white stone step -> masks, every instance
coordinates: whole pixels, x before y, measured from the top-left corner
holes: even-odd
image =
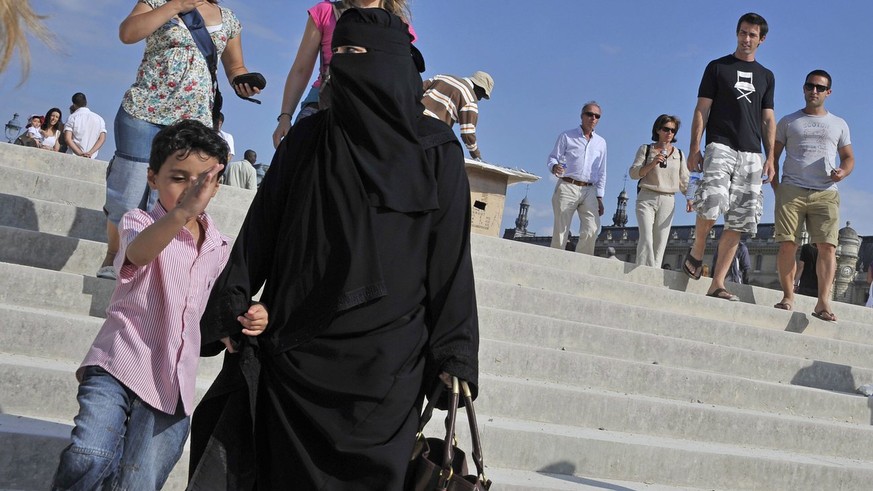
[[[854,491],[869,490],[873,472],[873,464],[864,461],[832,457],[809,456],[788,452],[711,443],[691,442],[666,438],[593,429],[573,428],[533,422],[526,422],[493,417],[484,417],[479,419],[484,441],[490,442],[485,458],[493,465],[503,468],[520,468],[569,476],[586,476],[707,489],[811,491],[832,490]]]

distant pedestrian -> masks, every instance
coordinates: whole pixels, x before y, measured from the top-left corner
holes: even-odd
[[[703,170],[703,175],[696,193],[694,207],[697,213],[694,244],[683,260],[682,270],[693,279],[700,278],[707,237],[719,215],[724,215],[724,228],[719,241],[721,252],[720,261],[715,264],[708,296],[734,301],[740,299],[725,288],[725,277],[735,256],[735,250],[742,233],[755,233],[762,213],[762,177],[769,181],[774,175],[773,152],[776,128],[774,108],[775,79],[772,72],[756,61],[756,51],[768,35],[768,24],[764,18],[754,13],[746,13],[738,21],[736,31],[736,48],[733,53],[710,62],[705,69],[700,85],[692,124],[688,166],[691,172]],[[705,129],[706,135],[705,160],[701,152],[701,140]],[[761,153],[762,141],[766,155]]]
[[[680,192],[685,194],[689,180],[689,172],[685,164],[681,150],[673,145],[676,141],[675,136],[680,126],[679,117],[662,114],[654,121],[651,138],[654,144],[644,144],[637,151],[634,161],[629,170],[630,178],[639,180],[636,208],[636,214],[639,231],[636,259],[636,264],[654,267],[660,267],[666,247],[675,211],[675,193]]]
[[[256,169],[253,166],[257,159],[257,155],[255,151],[250,149],[245,151],[243,160],[229,163],[227,168],[224,173],[222,183],[229,186],[238,187],[251,190],[256,190],[258,181]]]
[[[452,75],[437,75],[423,82],[424,95],[422,101],[425,107],[424,114],[441,120],[450,126],[457,122],[460,127],[461,138],[466,146],[471,158],[481,160],[481,152],[478,146],[476,133],[479,111],[477,102],[483,99],[489,99],[494,86],[494,81],[488,73],[481,71],[476,71],[469,77],[459,77]]]
[[[832,91],[832,78],[825,70],[814,70],[807,75],[802,87],[805,103],[804,108],[782,118],[777,126],[775,150],[775,160],[777,171],[781,154],[785,151],[785,161],[781,177],[777,176],[772,183],[776,197],[774,239],[781,244],[776,261],[784,298],[773,307],[786,310],[793,309],[793,285],[797,283],[794,260],[801,231],[805,227],[816,250],[814,266],[809,264],[804,267],[803,276],[809,277],[817,273],[817,282],[801,293],[819,297],[812,315],[826,321],[837,321],[830,304],[832,287],[836,269],[836,251],[839,235],[839,214],[840,200],[837,185],[853,171],[855,162],[848,125],[845,121],[829,112],[824,106]],[[839,157],[839,165],[834,164]]]
[[[873,307],[873,263],[872,261],[867,270],[866,280],[869,285],[868,297],[866,303],[866,307]]]
[[[594,132],[602,114],[602,110],[598,102],[590,101],[583,106],[580,116],[581,120],[580,127],[568,130],[560,134],[548,158],[548,168],[558,179],[552,198],[554,217],[554,223],[551,247],[560,249],[564,249],[569,238],[569,231],[574,213],[578,214],[580,220],[579,237],[575,252],[593,255],[597,233],[600,227],[600,217],[604,212],[603,198],[606,180],[607,150],[606,140]]]
[[[616,254],[616,250],[612,247],[611,246],[607,248],[607,258],[609,259],[618,260],[620,261]]]
[[[229,149],[228,162],[232,161],[233,157],[235,156],[235,152],[234,139],[232,134],[223,130],[223,126],[225,119],[224,114],[220,111],[216,117],[216,129],[219,134],[225,141],[228,145]]]
[[[88,109],[86,95],[80,92],[72,95],[72,100],[75,110],[70,116],[64,126],[64,135],[68,148],[68,153],[87,158],[97,159],[99,149],[105,144],[106,134],[105,119]]]
[[[62,114],[60,108],[51,108],[45,115],[40,131],[42,137],[41,148],[54,151],[60,151],[64,125],[62,121]]]
[[[804,244],[800,249],[800,254],[797,262],[796,271],[794,275],[794,292],[805,296],[818,297],[819,283],[817,271],[818,257],[818,247],[814,244]],[[791,310],[791,308],[783,310]]]
[[[748,249],[744,242],[740,241],[735,248],[733,256],[733,260],[729,262],[728,270],[725,276],[725,281],[729,281],[738,284],[749,284],[750,280],[751,261]],[[719,251],[720,241],[715,247],[712,263],[712,270],[714,270],[719,260]]]

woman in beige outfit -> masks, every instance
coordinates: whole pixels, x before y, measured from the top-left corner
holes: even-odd
[[[652,131],[652,140],[655,144],[644,144],[638,150],[634,161],[629,171],[631,178],[639,180],[636,212],[639,234],[636,263],[660,268],[670,231],[675,209],[674,196],[676,192],[685,193],[689,179],[689,173],[681,151],[673,145],[680,123],[679,117],[662,114],[655,121]]]

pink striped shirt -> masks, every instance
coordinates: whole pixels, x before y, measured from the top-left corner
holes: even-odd
[[[174,414],[181,396],[185,414],[191,414],[194,406],[196,375],[199,362],[200,338],[199,322],[214,282],[227,262],[230,250],[228,238],[220,234],[211,218],[205,212],[198,219],[205,229],[205,238],[199,252],[194,237],[184,227],[153,261],[142,267],[125,263],[126,248],[140,232],[167,213],[159,202],[150,213],[137,209],[126,212],[119,225],[121,243],[115,262],[118,279],[107,310],[107,317],[77,373],[80,380],[83,367],[96,365],[105,369],[146,403],[162,412]]]

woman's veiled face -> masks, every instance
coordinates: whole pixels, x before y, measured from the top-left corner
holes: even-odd
[[[339,46],[332,49],[333,54],[360,54],[367,53],[367,48],[359,46],[345,45],[347,46]]]

